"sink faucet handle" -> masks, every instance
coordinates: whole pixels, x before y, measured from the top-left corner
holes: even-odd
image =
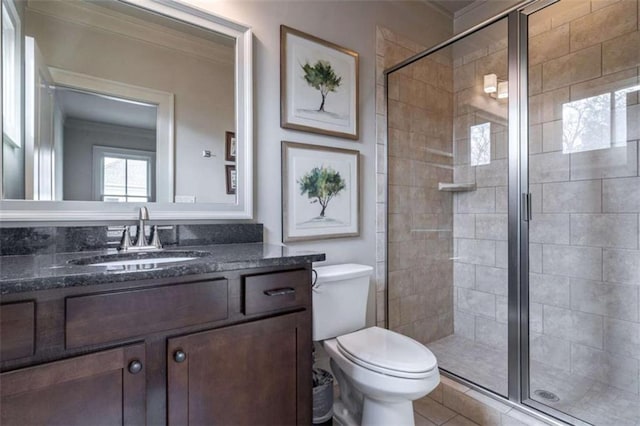
[[[119,248],[117,249],[120,251],[127,251],[132,245],[130,234],[128,226],[124,226],[124,228]]]
[[[162,249],[162,245],[160,241],[159,234],[158,226],[154,225],[152,228],[152,240],[150,244],[152,246],[156,248],[157,249]]]

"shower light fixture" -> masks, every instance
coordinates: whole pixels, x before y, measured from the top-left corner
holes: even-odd
[[[508,82],[506,81],[502,81],[498,83],[497,88],[497,98],[500,99],[504,99],[508,98]]]
[[[495,99],[504,99],[508,98],[508,81],[498,79],[497,74],[488,74],[484,76],[484,86],[483,88],[485,93],[489,94],[489,96]]]
[[[484,75],[484,92],[488,94],[495,93],[497,90],[497,75],[495,74],[487,74],[489,75]]]

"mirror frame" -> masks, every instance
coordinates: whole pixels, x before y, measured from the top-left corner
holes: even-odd
[[[77,221],[98,222],[138,219],[138,209],[145,204],[149,209],[152,220],[212,220],[253,219],[253,75],[252,50],[253,38],[251,28],[247,26],[177,0],[114,0],[182,21],[232,37],[236,40],[235,53],[235,107],[236,135],[238,140],[236,169],[237,173],[236,203],[169,203],[165,202],[143,203],[108,203],[92,201],[46,201],[24,200],[0,200],[0,222],[56,222]],[[176,131],[172,122],[172,132]],[[2,155],[0,150],[0,165],[2,160]],[[3,178],[0,173],[0,186]],[[175,186],[174,176],[172,180]]]

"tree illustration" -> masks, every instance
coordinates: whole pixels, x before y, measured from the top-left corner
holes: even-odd
[[[339,173],[330,167],[315,167],[298,180],[300,187],[301,195],[307,194],[309,199],[315,199],[310,203],[319,203],[322,208],[319,216],[324,218],[326,209],[330,201],[346,187],[346,183]]]
[[[308,62],[302,66],[304,73],[304,78],[308,85],[317,90],[319,90],[322,98],[320,106],[318,110],[324,112],[324,108],[326,97],[330,92],[335,92],[342,82],[342,78],[337,75],[329,62],[325,60],[318,60],[312,67]]]

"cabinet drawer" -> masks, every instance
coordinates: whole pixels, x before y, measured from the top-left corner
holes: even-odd
[[[35,336],[35,303],[31,301],[27,302],[11,303],[0,305],[0,360],[4,361],[14,359],[31,356],[34,352],[35,344],[34,340]]]
[[[249,276],[244,277],[244,314],[249,315],[272,311],[299,306],[305,306],[310,304],[310,289],[311,285],[309,271],[305,269],[300,270]]]
[[[66,298],[66,316],[65,327],[67,348],[72,348],[115,341],[161,331],[218,320],[226,319],[228,315],[228,290],[227,279],[216,280],[135,290],[72,297]]]

